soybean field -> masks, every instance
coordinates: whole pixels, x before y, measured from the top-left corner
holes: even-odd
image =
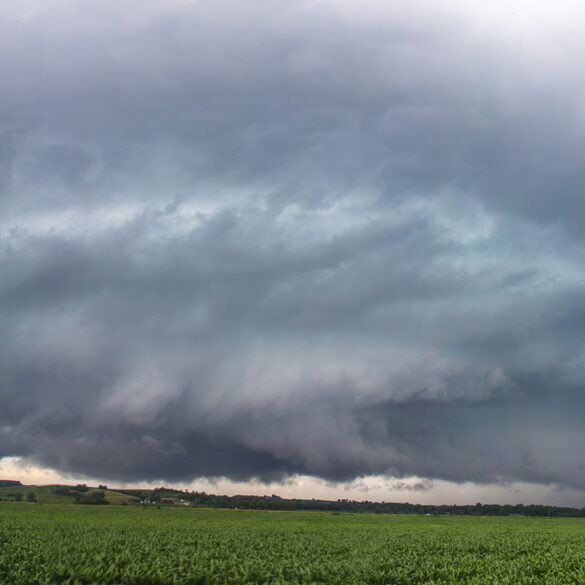
[[[360,514],[336,514],[320,512],[272,512],[141,507],[104,507],[26,503],[0,504],[0,583],[7,585],[92,584],[130,585],[261,584],[392,584],[396,585],[437,584],[534,584],[585,584],[585,521],[581,519],[420,516]]]

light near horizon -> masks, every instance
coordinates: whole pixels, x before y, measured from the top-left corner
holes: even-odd
[[[287,496],[463,503],[484,500],[582,506],[585,499],[585,165],[585,75],[577,57],[585,52],[585,12],[579,2],[336,2],[194,1],[99,2],[21,0],[0,6],[0,473],[22,478],[91,478],[122,485],[165,483],[227,492],[272,490]]]

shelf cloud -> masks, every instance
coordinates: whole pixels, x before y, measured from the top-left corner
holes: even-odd
[[[0,355],[0,457],[23,457],[60,471],[124,481],[226,477],[238,482],[254,478],[269,482],[303,474],[337,482],[368,475],[421,478],[462,483],[533,482],[585,489],[585,196],[585,77],[575,56],[585,51],[583,12],[578,3],[478,2],[305,2],[159,1],[85,4],[69,0],[19,0],[0,7]]]

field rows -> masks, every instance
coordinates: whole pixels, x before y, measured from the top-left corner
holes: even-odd
[[[1,504],[0,509],[0,584],[29,585],[63,583],[74,585],[98,584],[127,585],[283,583],[380,584],[558,584],[585,584],[585,521],[577,519],[480,518],[433,517],[305,513],[119,508],[25,504]]]

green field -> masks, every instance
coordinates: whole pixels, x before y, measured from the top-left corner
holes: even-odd
[[[69,487],[75,489],[71,486],[45,485],[41,486],[33,485],[31,486],[25,485],[0,487],[0,498],[4,501],[14,501],[16,493],[21,493],[22,500],[26,500],[27,494],[34,493],[37,501],[41,503],[73,503],[73,497],[55,493],[55,489],[61,487]],[[100,490],[104,492],[105,497],[109,503],[116,504],[129,503],[135,499],[122,493],[112,490]],[[94,491],[99,491],[95,488],[89,488],[87,493]]]
[[[585,584],[585,521],[581,519],[552,519],[469,517],[440,517],[362,514],[354,515],[308,512],[271,512],[118,506],[98,507],[50,504],[1,502],[0,507],[0,583],[24,585],[61,583],[122,585],[283,583],[388,584],[559,584]]]

